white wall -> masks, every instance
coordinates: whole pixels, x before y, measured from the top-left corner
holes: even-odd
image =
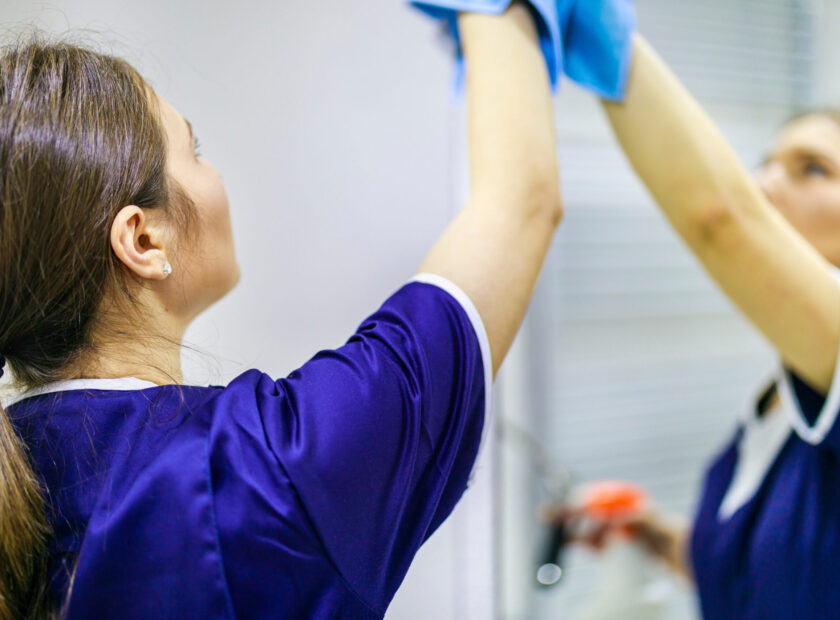
[[[132,62],[191,121],[201,141],[203,154],[221,170],[230,196],[234,231],[243,277],[237,289],[196,321],[186,338],[209,355],[187,356],[187,379],[197,383],[222,383],[252,366],[281,377],[320,349],[341,345],[364,317],[412,274],[453,213],[450,136],[457,126],[450,104],[450,62],[436,44],[434,27],[394,0],[295,2],[287,0],[151,0],[129,2],[110,0],[4,0],[0,5],[0,23],[12,35],[34,23],[51,32],[83,28],[100,32],[89,37]],[[457,519],[443,527],[423,550],[389,614],[391,618],[464,618],[482,608],[464,597],[470,583],[489,589],[489,557],[474,558],[478,571],[461,570],[471,560],[464,536],[477,534]]]

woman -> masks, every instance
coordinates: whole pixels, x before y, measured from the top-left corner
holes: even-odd
[[[817,112],[797,118],[785,127],[755,179],[749,175],[705,113],[642,39],[637,37],[626,101],[622,104],[603,103],[610,122],[631,163],[675,229],[727,295],[776,348],[783,364],[776,383],[760,397],[734,437],[710,465],[689,542],[686,530],[652,514],[635,523],[641,540],[677,570],[695,575],[704,618],[835,618],[840,604],[840,425],[836,422],[840,401],[837,354],[840,337],[840,294],[833,264],[840,264],[840,123],[831,113]]]
[[[0,617],[162,618],[381,618],[419,546],[446,518],[465,489],[480,441],[491,381],[515,335],[561,212],[548,79],[530,12],[518,3],[501,16],[465,15],[459,18],[465,53],[469,60],[468,100],[472,184],[468,204],[429,253],[416,276],[369,317],[343,347],[321,353],[283,380],[250,369],[223,387],[181,386],[180,345],[186,325],[234,286],[238,278],[225,191],[215,169],[198,154],[190,125],[123,61],[69,45],[32,42],[4,50],[0,63],[0,350],[24,392],[0,416],[0,588]]]

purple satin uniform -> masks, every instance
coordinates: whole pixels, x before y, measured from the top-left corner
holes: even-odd
[[[490,360],[484,328],[466,296],[446,281],[433,276],[405,285],[365,321],[343,347],[321,352],[286,378],[276,380],[257,370],[246,371],[226,386],[201,387],[172,385],[113,389],[95,379],[74,390],[72,381],[62,388],[31,394],[9,406],[9,416],[31,451],[34,467],[47,489],[47,505],[54,532],[50,543],[53,592],[68,618],[262,618],[381,619],[419,547],[445,519],[465,491],[482,436],[488,395]]]

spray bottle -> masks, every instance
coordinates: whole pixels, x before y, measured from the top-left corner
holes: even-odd
[[[673,580],[665,568],[634,540],[634,533],[631,526],[622,526],[611,530],[606,546],[602,554],[602,571],[600,581],[595,593],[576,616],[574,620],[664,620],[671,617],[669,612],[675,593]],[[625,481],[601,481],[580,487],[581,504],[587,517],[596,523],[612,523],[628,521],[642,513],[649,505],[648,495],[641,487]]]

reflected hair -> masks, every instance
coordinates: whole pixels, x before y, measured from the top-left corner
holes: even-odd
[[[807,117],[814,116],[821,116],[830,119],[840,126],[840,108],[828,106],[824,107],[805,108],[798,111],[794,114],[785,122],[784,126]]]

